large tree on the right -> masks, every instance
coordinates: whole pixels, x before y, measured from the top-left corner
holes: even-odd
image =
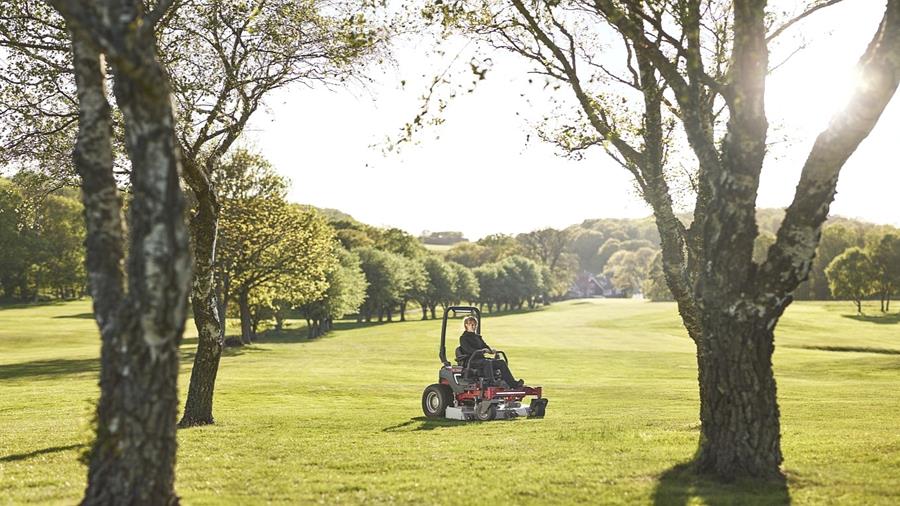
[[[795,22],[834,2],[811,1],[806,11],[778,22],[764,0],[473,0],[461,12],[438,1],[433,8],[498,46],[528,58],[552,82],[562,83],[578,103],[578,120],[542,131],[543,136],[572,151],[600,145],[634,177],[640,193],[653,210],[661,238],[663,269],[686,329],[696,344],[699,375],[701,434],[694,465],[699,472],[728,479],[745,476],[780,479],[782,458],[779,415],[772,363],[775,325],[792,300],[791,292],[807,277],[842,166],[874,126],[900,81],[900,0],[888,0],[883,18],[860,61],[861,83],[847,104],[818,137],[805,162],[793,201],[763,262],[753,262],[753,243],[758,234],[755,203],[766,152],[769,128],[765,109],[766,77],[770,71],[769,44]],[[670,150],[679,135],[685,140],[696,168],[692,180],[696,197],[692,223],[686,227],[674,213]],[[625,95],[611,92],[612,84],[626,89]],[[623,41],[620,49],[610,49],[615,40]]]

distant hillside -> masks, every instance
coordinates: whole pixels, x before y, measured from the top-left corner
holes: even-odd
[[[314,206],[310,206],[326,217],[329,222],[345,221],[354,222],[358,222],[352,216],[337,209],[327,208],[319,208]]]
[[[654,219],[651,215],[647,217],[634,219],[624,218],[610,218],[588,219],[579,224],[569,226],[567,229],[574,232],[581,230],[591,230],[603,232],[611,232],[610,236],[615,237],[620,240],[644,239],[659,244],[659,239]],[[778,208],[763,208],[757,210],[756,218],[759,231],[776,235],[785,214],[785,210]],[[862,231],[884,226],[869,222],[841,216],[830,216],[827,220],[825,226],[841,225],[847,228]],[[678,214],[679,219],[687,225],[693,218],[690,213]]]

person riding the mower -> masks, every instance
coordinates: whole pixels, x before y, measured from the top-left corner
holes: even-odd
[[[477,319],[473,316],[467,316],[463,322],[465,330],[460,337],[460,346],[457,350],[457,362],[464,364],[471,357],[469,363],[471,368],[480,371],[488,378],[494,378],[494,371],[500,371],[501,379],[511,388],[521,388],[524,384],[524,380],[516,380],[510,371],[505,360],[485,358],[483,354],[485,349],[492,353],[496,351],[486,344],[481,335],[476,333],[477,325]]]

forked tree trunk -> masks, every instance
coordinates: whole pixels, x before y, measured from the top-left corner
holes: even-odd
[[[177,504],[178,498],[174,491],[175,433],[179,347],[184,326],[191,272],[189,251],[179,179],[179,164],[169,89],[166,76],[158,62],[152,30],[140,30],[141,4],[98,4],[99,17],[88,24],[72,23],[73,56],[80,110],[78,138],[74,158],[77,171],[82,176],[87,230],[87,259],[96,319],[101,331],[101,367],[96,436],[91,452],[83,504]],[[131,179],[134,198],[131,208],[127,294],[124,289],[121,265],[124,248],[120,205],[112,169],[109,109],[103,88],[104,68],[97,46],[110,53],[115,79],[115,97],[124,117],[126,146],[132,165]],[[67,20],[92,16],[91,12],[67,2],[52,3]]]

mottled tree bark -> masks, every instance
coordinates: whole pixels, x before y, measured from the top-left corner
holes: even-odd
[[[85,216],[88,230],[87,255],[96,319],[101,331],[101,369],[96,438],[91,450],[84,504],[175,504],[174,475],[176,436],[178,350],[184,326],[191,269],[179,179],[180,165],[174,133],[174,121],[167,78],[157,59],[152,27],[159,10],[145,17],[141,2],[110,1],[87,5],[77,1],[53,0],[53,5],[66,19],[72,31],[74,63],[79,101],[79,133],[73,161],[84,183]],[[131,208],[127,292],[123,288],[121,206],[112,174],[109,109],[103,86],[104,78],[101,51],[109,57],[115,79],[114,94],[124,117],[126,148],[132,164],[131,180],[134,198]]]
[[[191,294],[191,304],[195,323],[198,333],[198,343],[183,415],[178,426],[187,427],[214,423],[213,414],[213,399],[216,379],[224,341],[224,308],[220,311],[214,276],[215,254],[219,208],[214,191],[206,174],[191,160],[186,163],[185,177],[193,191],[197,206],[190,223],[195,266],[195,271]]]

